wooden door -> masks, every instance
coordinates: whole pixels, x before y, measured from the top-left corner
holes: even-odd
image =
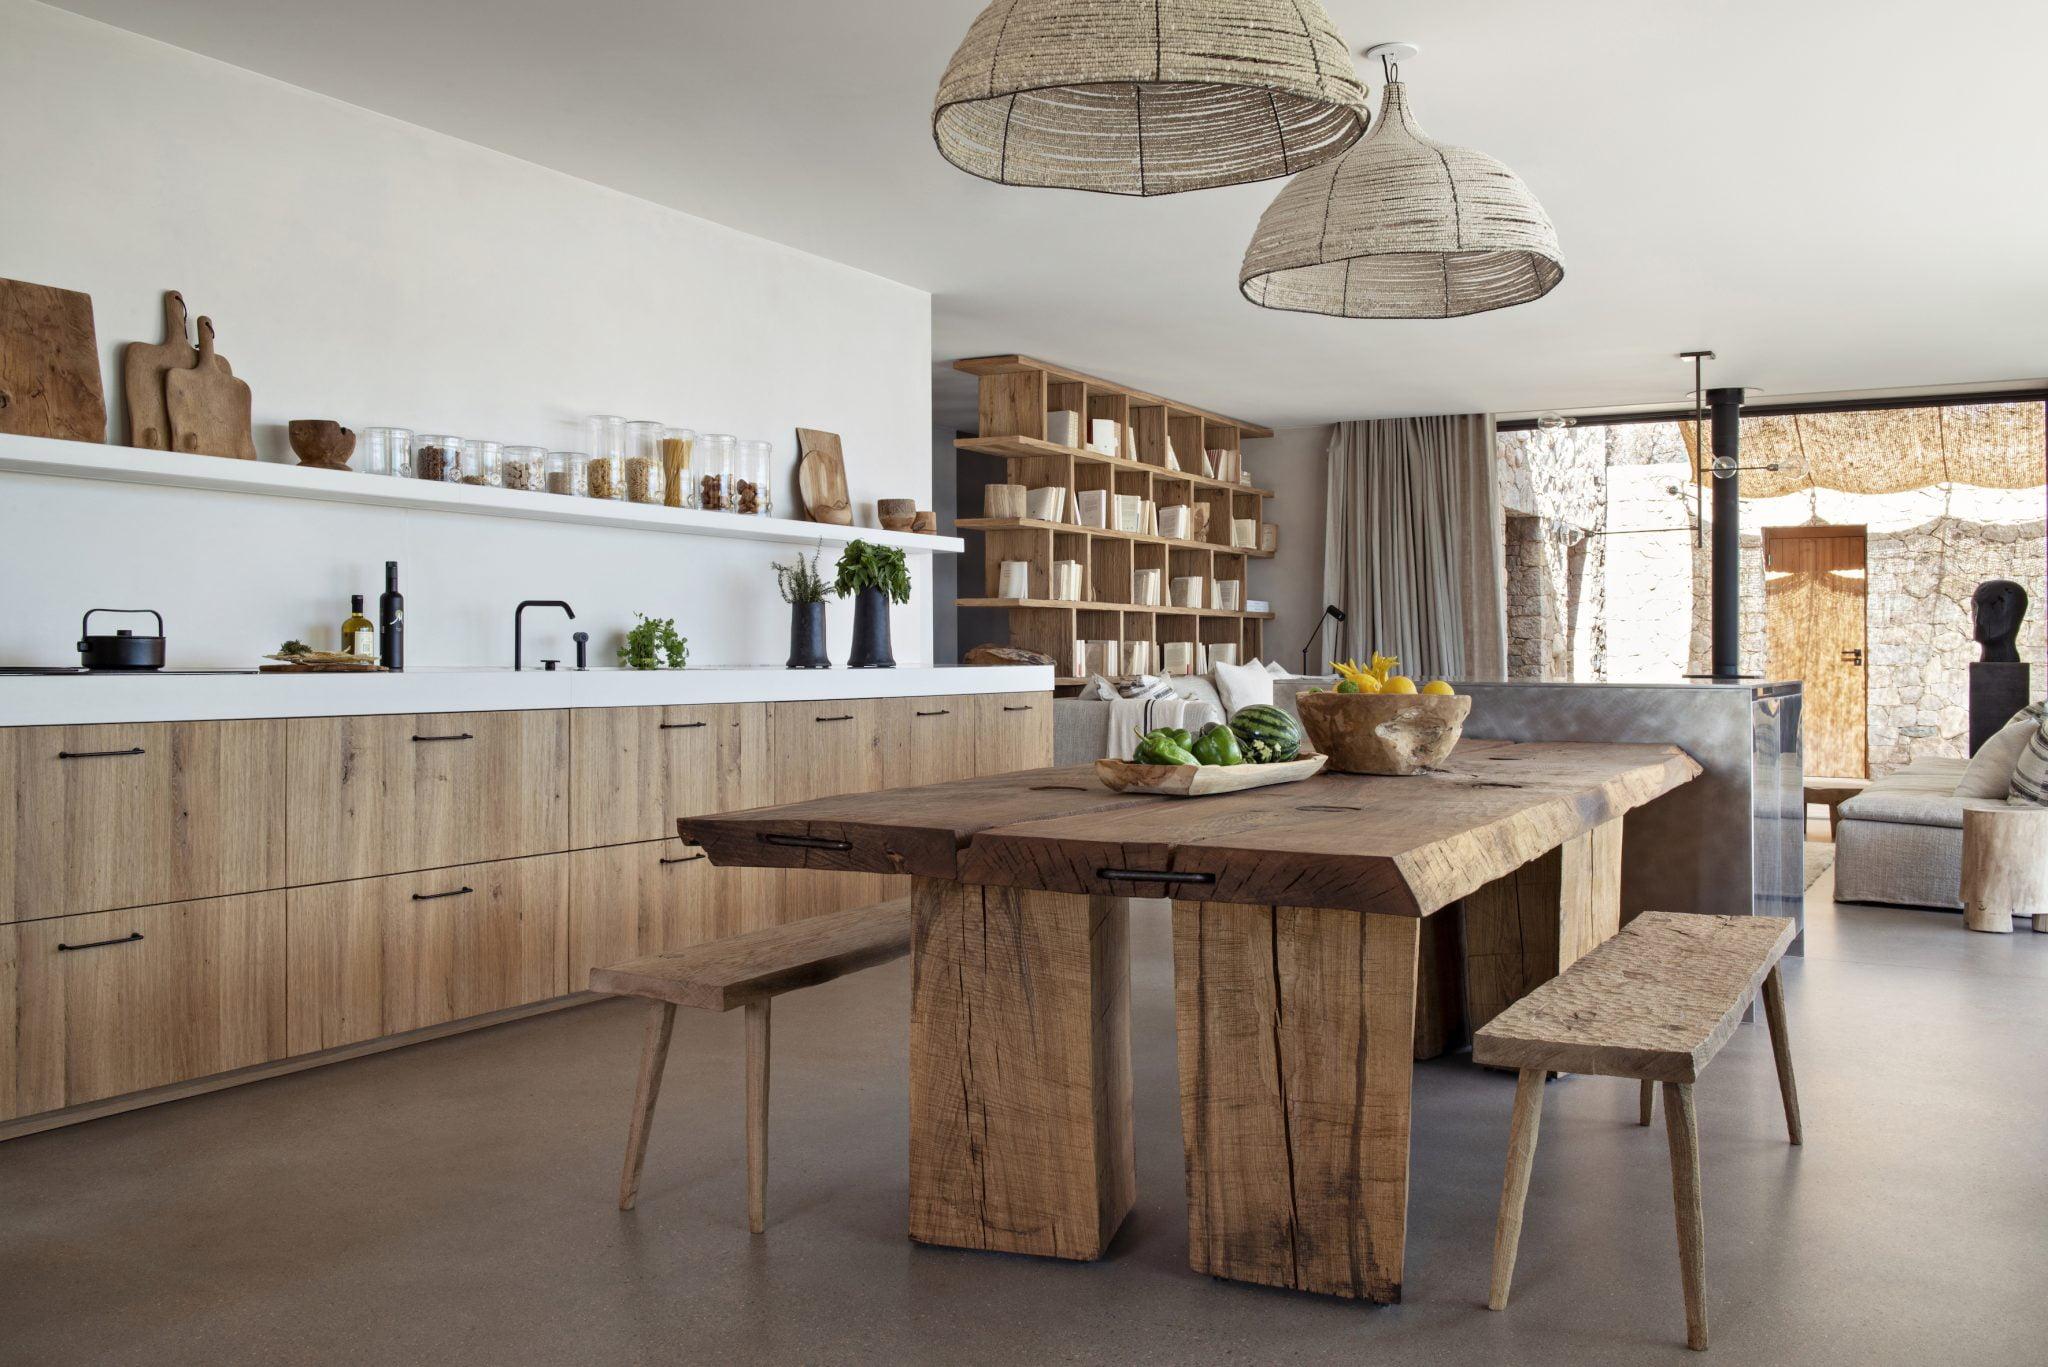
[[[983,694],[976,699],[978,713],[976,771],[981,774],[996,774],[1046,767],[1053,763],[1053,709],[1050,695],[1043,693]]]
[[[571,844],[577,848],[672,838],[678,817],[767,805],[775,801],[767,704],[577,709],[571,713],[572,753]]]
[[[747,907],[736,904],[732,892],[743,884],[733,876],[756,871],[713,868],[703,852],[676,839],[577,851],[570,855],[567,990],[587,991],[591,969],[617,965],[644,956],[670,952],[752,928],[742,924]]]
[[[32,1114],[272,1061],[286,1053],[286,946],[285,893],[264,893],[0,926],[0,1120]]]
[[[774,803],[781,804],[844,794],[878,791],[886,786],[887,772],[883,699],[857,699],[773,704]],[[781,920],[795,920],[899,896],[903,880],[880,875],[789,869],[783,882]]]
[[[892,698],[884,704],[885,786],[891,788],[922,786],[973,777],[976,766],[976,700],[970,696]]]
[[[1867,707],[1866,530],[1863,526],[1813,526],[1763,529],[1767,591],[1767,672],[1771,678],[1803,682],[1803,768],[1808,776],[1868,777]]]

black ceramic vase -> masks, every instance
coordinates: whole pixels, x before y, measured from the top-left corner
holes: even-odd
[[[855,598],[855,618],[852,650],[847,663],[849,668],[895,668],[891,638],[889,602],[883,590],[871,587],[859,590]]]
[[[826,604],[822,601],[791,604],[790,652],[786,667],[790,669],[825,669],[830,667],[827,649],[826,624]]]

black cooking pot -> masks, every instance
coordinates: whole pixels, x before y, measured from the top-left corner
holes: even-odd
[[[161,669],[165,663],[165,640],[161,615],[154,610],[94,609],[86,613],[81,625],[81,638],[77,645],[83,667],[89,670],[147,671]],[[120,630],[112,635],[93,635],[89,633],[90,617],[98,613],[135,614],[146,613],[156,619],[157,635],[138,636],[129,630]]]

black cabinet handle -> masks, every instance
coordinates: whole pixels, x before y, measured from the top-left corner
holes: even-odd
[[[145,938],[142,932],[137,931],[125,936],[80,944],[59,943],[56,947],[58,952],[66,952],[138,942]]]
[[[1025,712],[1033,710],[1032,705],[1004,705],[1002,710],[1006,712]]]
[[[667,857],[660,858],[659,863],[665,866],[683,864],[700,861],[708,857],[704,853],[699,852],[689,855],[671,858]]]
[[[1096,870],[1096,877],[1106,881],[1156,882],[1164,884],[1207,885],[1215,883],[1215,875],[1211,873],[1129,870],[1104,868]]]
[[[850,841],[817,837],[771,833],[757,833],[757,839],[763,843],[786,846],[837,851],[850,851],[854,848]]]
[[[841,714],[843,715],[825,716],[820,716],[814,717],[814,721],[819,723],[830,722],[839,722],[853,720],[852,714]]]
[[[411,898],[415,901],[439,900],[473,893],[474,888],[467,886],[445,892],[430,894],[412,893]]]
[[[84,759],[92,758],[140,756],[145,753],[144,748],[138,746],[129,749],[86,752],[59,751],[56,757],[61,760]]]
[[[926,711],[920,710],[914,714],[919,717],[933,717],[950,715],[950,709],[938,709],[940,710]]]
[[[473,733],[461,733],[453,735],[416,735],[411,738],[416,743],[422,743],[456,741],[465,741],[474,739]]]
[[[703,728],[708,724],[702,721],[674,723],[659,723],[659,730],[697,729]]]

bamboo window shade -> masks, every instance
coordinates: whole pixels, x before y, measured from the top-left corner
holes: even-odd
[[[1486,154],[1433,141],[1417,127],[1399,79],[1386,83],[1379,122],[1347,153],[1299,175],[1284,188],[1261,219],[1242,264],[1239,287],[1248,300],[1263,307],[1357,318],[1444,318],[1478,313],[1537,300],[1560,283],[1564,270],[1554,226],[1527,186],[1508,168]]]
[[[2026,402],[1883,409],[1743,418],[1739,424],[1743,497],[1768,498],[1819,488],[1862,494],[1900,493],[1948,483],[1996,489],[2025,489],[2043,485],[2047,460],[2041,404]],[[1678,424],[1697,479],[1702,477],[1691,422]]]
[[[1237,184],[1290,175],[1339,155],[1362,135],[1371,116],[1345,44],[1318,0],[994,0],[975,21],[942,79],[934,105],[933,134],[943,156],[963,170],[997,183],[1149,196]]]

